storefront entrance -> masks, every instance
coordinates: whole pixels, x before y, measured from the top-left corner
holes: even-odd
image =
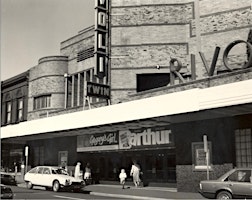
[[[142,179],[146,182],[172,183],[176,182],[176,167],[175,148],[169,149],[147,150],[129,151],[109,152],[79,153],[79,160],[81,160],[84,168],[87,162],[91,163],[92,169],[92,173],[93,177],[96,181],[100,180],[109,181],[118,181],[118,177],[121,169],[124,168],[128,176],[127,180],[131,180],[130,174],[130,170],[132,165],[132,161],[135,159],[140,166],[143,173]]]

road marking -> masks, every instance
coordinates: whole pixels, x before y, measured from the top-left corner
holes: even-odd
[[[130,195],[116,194],[112,194],[97,192],[90,192],[90,195],[102,196],[106,197],[121,198],[133,199],[144,200],[167,200],[167,198],[163,198],[149,197],[140,196]]]
[[[87,200],[82,198],[77,198],[64,196],[52,195],[55,197],[67,199],[80,200]]]
[[[148,187],[150,186],[146,187],[140,187],[130,186],[132,187],[128,186],[132,189],[148,190],[163,191],[173,192],[177,192],[177,188],[173,188],[157,187]],[[102,186],[116,188],[121,188],[121,186],[119,185],[110,185],[102,184],[100,185],[95,185],[97,186],[104,187]]]

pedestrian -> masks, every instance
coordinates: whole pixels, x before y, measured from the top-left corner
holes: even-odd
[[[119,174],[120,184],[122,185],[122,189],[126,188],[125,187],[124,188],[126,180],[127,176],[127,175],[124,169],[121,169],[121,173]]]
[[[132,165],[130,174],[133,178],[133,182],[135,186],[135,187],[139,186],[140,182],[140,167],[134,159],[133,164],[134,165]]]
[[[85,169],[84,178],[84,179],[86,182],[87,183],[91,182],[91,169],[89,161],[86,165]]]
[[[77,162],[75,169],[74,177],[77,179],[81,179],[80,167],[81,163],[79,162]]]

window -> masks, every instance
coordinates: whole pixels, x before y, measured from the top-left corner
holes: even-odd
[[[38,174],[42,174],[43,173],[43,169],[44,168],[40,167],[37,172]]]
[[[99,83],[104,84],[106,81],[106,77],[100,79],[94,75],[94,70],[93,68],[85,71],[80,72],[76,74],[69,75],[69,77],[65,80],[67,81],[66,84],[67,84],[65,94],[66,104],[65,102],[66,107],[70,107],[83,106],[84,103],[87,103],[86,100],[84,92],[85,91],[87,86],[85,85],[86,81],[89,81],[93,83]],[[89,97],[90,103],[95,103],[100,101],[99,98],[93,97]]]
[[[237,167],[252,167],[252,138],[251,129],[239,129],[235,131],[235,139],[236,157],[236,163]]]
[[[11,102],[7,102],[7,107],[6,116],[6,120],[7,124],[11,122],[11,118],[12,106]]]
[[[18,106],[17,104],[17,119],[18,121],[22,121],[23,119],[23,99],[21,98],[22,99],[18,99],[17,102]]]
[[[238,170],[236,171],[229,176],[226,181],[242,182],[250,182],[251,172],[250,170]]]
[[[79,62],[92,57],[94,56],[94,47],[93,47],[86,49],[77,53],[77,62]]]
[[[44,168],[44,170],[43,174],[50,174],[50,169],[48,168]]]
[[[148,74],[137,74],[137,92],[145,91],[148,90],[161,87],[166,86],[170,83],[170,75],[167,73],[153,73]]]
[[[42,95],[44,96],[35,97],[34,100],[34,110],[42,109],[43,108],[47,108],[51,107],[51,95]]]

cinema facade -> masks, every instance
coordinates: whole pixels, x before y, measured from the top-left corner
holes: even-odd
[[[212,13],[214,9],[208,10],[210,1],[150,1],[97,1],[95,8],[96,21],[94,26],[84,29],[76,35],[61,43],[60,55],[40,58],[37,65],[26,72],[2,82],[2,89],[1,166],[7,169],[13,168],[14,163],[25,163],[28,168],[39,165],[53,165],[66,166],[71,174],[77,162],[81,161],[83,169],[87,162],[91,162],[93,178],[96,182],[109,181],[118,181],[118,174],[121,168],[125,168],[128,175],[133,160],[137,160],[143,170],[143,185],[175,186],[180,191],[196,191],[199,181],[207,178],[207,169],[212,180],[233,167],[252,165],[252,92],[251,88],[252,80],[251,56],[246,53],[251,51],[251,46],[247,43],[251,22],[244,18],[244,14],[251,15],[249,1],[226,2],[230,7],[225,7],[223,1],[218,1],[218,11]],[[203,136],[207,136],[207,148],[209,153],[208,166],[204,149]],[[206,23],[209,18],[216,20],[224,20],[220,26]],[[230,21],[236,15],[237,27],[232,27]],[[197,29],[197,19],[201,22],[201,34]],[[196,6],[200,7],[201,13],[197,13]],[[183,12],[183,18],[178,12]],[[201,51],[201,57],[196,52]],[[215,63],[208,67],[210,62]]]

